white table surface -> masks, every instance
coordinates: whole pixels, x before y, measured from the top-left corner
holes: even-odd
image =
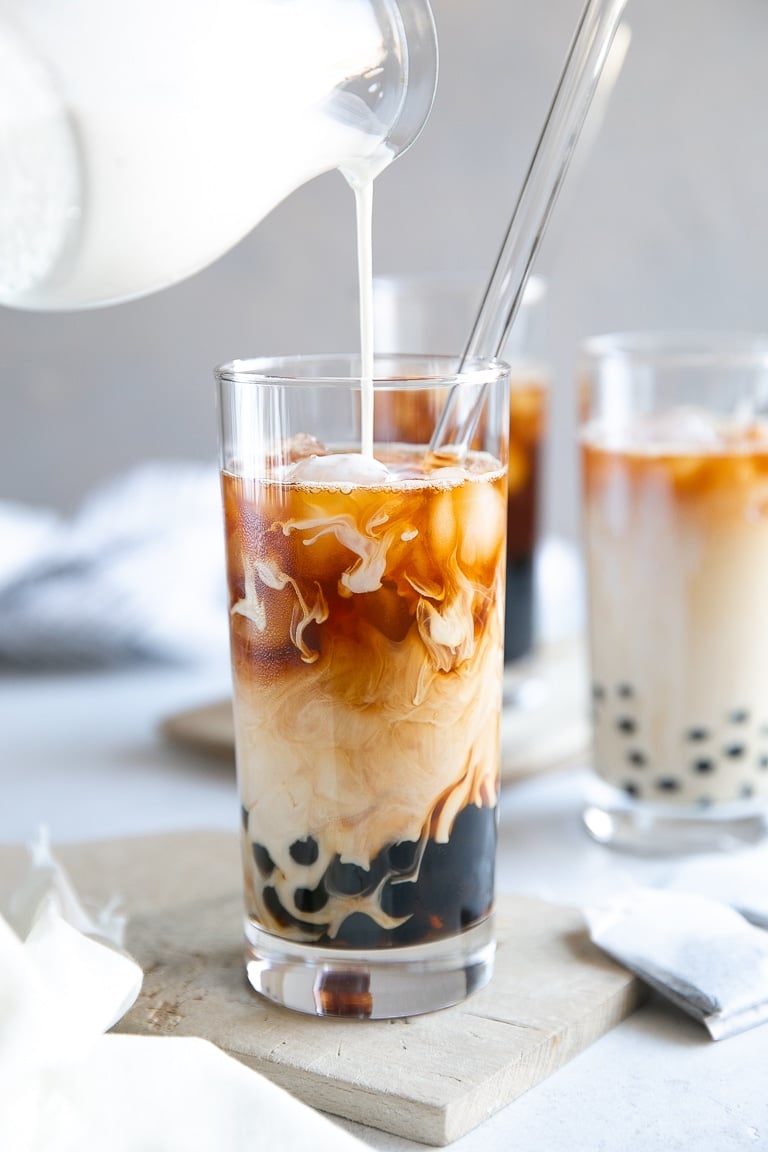
[[[195,671],[146,666],[112,672],[0,676],[0,843],[31,841],[41,823],[47,824],[53,841],[72,841],[200,828],[237,829],[238,809],[233,772],[226,762],[168,744],[158,735],[157,723],[169,713],[217,698],[229,691],[228,668],[222,666]],[[453,1145],[457,1152],[511,1150],[521,1152],[562,1152],[634,1149],[643,1152],[768,1149],[768,1024],[715,1044],[702,1027],[655,998],[555,1074]],[[631,879],[660,882],[673,864],[618,855],[592,843],[580,827],[579,811],[585,772],[571,768],[505,787],[502,793],[498,889],[531,894],[582,905]],[[347,1122],[343,1124],[373,1148],[394,1151],[422,1146]]]

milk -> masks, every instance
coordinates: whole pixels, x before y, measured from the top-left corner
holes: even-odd
[[[76,0],[0,0],[0,303],[31,309],[67,309],[97,306],[142,295],[178,281],[207,266],[235,244],[292,191],[320,173],[338,168],[347,176],[369,215],[370,181],[393,157],[385,142],[387,127],[349,87],[339,90],[346,80],[368,73],[373,90],[385,48],[380,27],[367,0],[112,0]]]

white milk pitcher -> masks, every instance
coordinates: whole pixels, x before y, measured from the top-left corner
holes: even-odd
[[[292,191],[319,173],[338,168],[353,182],[370,180],[416,137],[431,107],[437,67],[435,32],[427,0],[0,0],[0,303],[28,309],[65,309],[97,306],[135,297],[170,285],[210,264],[235,244]]]

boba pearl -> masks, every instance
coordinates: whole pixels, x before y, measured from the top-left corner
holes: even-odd
[[[261,875],[266,878],[271,875],[274,870],[275,865],[269,852],[266,847],[258,843],[254,842],[252,846],[252,852],[255,864]]]
[[[294,862],[300,865],[309,867],[317,861],[319,854],[319,850],[317,842],[313,837],[310,836],[296,841],[290,845],[289,851],[290,855]]]

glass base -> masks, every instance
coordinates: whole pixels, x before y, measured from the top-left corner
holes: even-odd
[[[598,842],[613,848],[648,855],[671,855],[710,852],[726,852],[758,843],[768,835],[768,812],[766,805],[746,802],[720,805],[707,808],[652,804],[635,801],[624,793],[598,781],[590,790],[582,816],[587,831]]]
[[[251,986],[270,1001],[312,1015],[368,1019],[388,1019],[427,1013],[459,1003],[488,983],[493,973],[495,949],[492,917],[456,937],[423,945],[381,950],[377,952],[320,948],[279,939],[246,920],[246,973]]]

